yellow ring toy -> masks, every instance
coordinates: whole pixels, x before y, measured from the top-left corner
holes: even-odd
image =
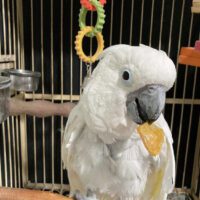
[[[93,32],[94,28],[95,27],[90,26],[86,26],[85,28],[78,32],[78,35],[76,36],[75,47],[77,54],[81,60],[82,60],[87,63],[92,63],[96,61],[99,55],[103,50],[104,46],[104,42],[102,34],[99,32],[96,33],[97,42],[98,46],[96,51],[94,55],[92,56],[86,56],[84,52],[83,53],[82,42],[85,35],[91,32]]]

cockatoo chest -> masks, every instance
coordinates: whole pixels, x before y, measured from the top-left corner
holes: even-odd
[[[84,185],[86,184],[89,189],[96,190],[101,190],[98,192],[103,193],[109,191],[113,194],[117,195],[119,191],[128,193],[133,194],[140,194],[144,190],[152,159],[151,161],[148,153],[139,138],[140,137],[135,136],[124,142],[120,142],[112,145],[107,145],[102,142],[99,138],[88,130],[85,128],[83,133],[77,140],[73,150],[73,155],[70,164],[70,168],[77,174],[80,179],[80,182]],[[138,184],[140,186],[138,189]]]

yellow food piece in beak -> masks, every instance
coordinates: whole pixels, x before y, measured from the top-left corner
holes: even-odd
[[[164,133],[162,129],[155,125],[153,124],[145,123],[141,125],[137,128],[137,130],[142,140],[144,145],[148,151],[152,156],[155,156],[159,154],[161,150],[162,146],[164,142]]]

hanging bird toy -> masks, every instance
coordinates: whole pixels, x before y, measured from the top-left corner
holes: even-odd
[[[98,57],[103,50],[104,48],[104,42],[103,37],[101,31],[102,33],[103,26],[105,22],[105,12],[103,6],[106,2],[105,0],[99,0],[101,1],[93,0],[81,0],[80,2],[82,6],[80,10],[79,19],[79,26],[81,30],[78,33],[76,37],[75,43],[75,47],[77,54],[81,60],[82,60],[87,63],[91,63],[95,62],[98,58]],[[86,55],[83,51],[82,43],[83,39],[86,36],[91,38],[95,36],[97,40],[97,44],[98,46],[95,54],[91,56],[86,56]],[[86,23],[86,16],[88,12],[89,11],[96,11],[97,13],[97,21],[95,26],[87,26]]]

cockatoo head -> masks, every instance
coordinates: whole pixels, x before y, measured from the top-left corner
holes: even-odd
[[[116,45],[105,49],[101,56],[99,63],[93,72],[90,79],[85,86],[81,101],[83,104],[85,119],[87,124],[94,132],[98,132],[99,136],[103,139],[105,143],[111,143],[117,139],[125,139],[131,136],[131,129],[135,128],[137,125],[146,122],[152,122],[158,119],[164,107],[165,101],[165,93],[172,87],[176,77],[176,72],[174,64],[165,52],[157,50],[147,46],[142,45],[138,46],[120,45]]]

